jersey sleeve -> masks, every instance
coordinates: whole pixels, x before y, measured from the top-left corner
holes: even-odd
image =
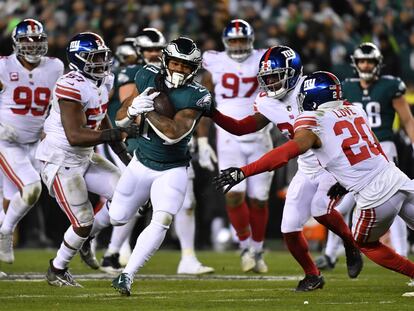
[[[127,84],[134,83],[135,81],[135,76],[138,71],[143,67],[139,65],[134,65],[132,66],[128,66],[125,68],[124,68],[119,72],[117,82],[117,86],[120,87]]]
[[[211,94],[208,90],[203,87],[200,90],[193,93],[193,101],[195,104],[192,108],[196,110],[200,111],[204,114],[203,115],[208,117],[212,116],[214,108],[215,108],[215,102],[211,95]]]
[[[115,81],[114,75],[115,74],[111,73],[110,74],[106,76],[104,81],[104,85],[106,88],[108,92],[109,93],[112,89],[114,85],[114,79]]]
[[[141,93],[148,87],[153,76],[155,76],[159,71],[155,66],[147,65],[137,71],[135,77],[135,82],[138,92]]]
[[[86,85],[86,79],[76,74],[70,73],[63,76],[57,80],[55,90],[54,92],[58,100],[59,99],[64,99],[78,102],[83,103],[87,101],[87,98],[84,98],[87,96],[86,92],[82,92],[83,87],[82,83]],[[84,93],[83,95],[82,97],[82,93]]]
[[[392,95],[393,93],[392,97],[393,99],[396,98],[400,97],[404,95],[406,91],[406,87],[405,83],[399,78],[397,76],[393,82],[393,88],[391,89]]]
[[[218,52],[211,50],[209,50],[204,52],[203,57],[202,65],[204,69],[211,72],[212,68],[212,66],[216,63],[215,59],[217,58]]]
[[[319,131],[318,120],[316,115],[312,112],[304,112],[297,117],[294,124],[294,133],[301,130],[310,130],[313,132],[318,133]]]

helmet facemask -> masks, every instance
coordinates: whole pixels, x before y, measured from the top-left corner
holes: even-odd
[[[42,56],[46,55],[48,48],[47,35],[44,33],[40,33],[36,34],[26,34],[13,38],[14,42],[14,49],[16,54],[23,57],[26,61],[32,64],[36,64],[40,61]]]
[[[103,79],[106,76],[110,74],[110,70],[112,63],[112,55],[111,51],[107,48],[104,49],[91,51],[89,52],[80,52],[78,56],[78,54],[75,56],[85,63],[83,70],[83,72],[89,76],[94,80],[98,81]]]
[[[225,47],[226,52],[230,58],[238,62],[242,62],[249,57],[253,50],[254,35],[244,37],[229,37],[223,38],[223,43]]]
[[[271,98],[280,99],[284,97],[288,92],[288,91],[294,87],[289,87],[289,82],[295,75],[295,70],[289,67],[287,68],[280,68],[269,70],[261,70],[258,75],[258,79],[259,83],[261,89],[266,92],[267,96]]]
[[[201,65],[199,62],[198,64],[191,62],[185,61],[181,59],[167,56],[163,54],[162,60],[162,64],[163,68],[165,68],[166,77],[165,78],[167,82],[171,84],[173,88],[177,88],[187,83],[191,82]],[[177,72],[171,72],[171,71],[168,66],[171,60],[172,60],[183,63],[191,67],[191,72],[188,74],[181,73]]]

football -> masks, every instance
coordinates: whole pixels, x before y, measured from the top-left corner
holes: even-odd
[[[154,100],[154,110],[158,113],[162,115],[171,119],[174,117],[175,113],[176,113],[175,108],[171,102],[170,101],[168,97],[164,92],[160,92],[160,93]],[[150,90],[148,94],[155,92],[155,90]]]

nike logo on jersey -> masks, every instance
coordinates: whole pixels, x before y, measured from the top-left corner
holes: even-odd
[[[68,84],[74,86],[74,83],[73,82],[69,82],[67,81]]]

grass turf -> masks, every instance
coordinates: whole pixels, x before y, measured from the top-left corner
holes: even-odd
[[[85,288],[57,288],[49,286],[44,280],[0,280],[0,310],[130,310],[357,310],[414,310],[414,297],[402,297],[403,293],[414,290],[406,285],[408,278],[377,266],[365,258],[365,266],[359,278],[351,281],[346,274],[345,258],[341,258],[335,270],[324,272],[326,284],[324,289],[306,293],[297,293],[293,291],[302,275],[301,269],[287,252],[268,252],[265,257],[270,271],[266,276],[283,277],[287,278],[263,280],[257,279],[254,273],[240,273],[238,253],[233,251],[222,253],[198,252],[198,257],[203,263],[216,269],[215,277],[224,277],[217,279],[206,277],[187,279],[175,279],[175,274],[180,255],[178,251],[160,250],[140,272],[134,283],[131,297],[123,297],[110,287],[111,275],[107,279],[93,280],[76,278]],[[44,274],[48,266],[48,260],[56,254],[54,250],[17,250],[14,265],[1,264],[0,269],[12,276],[27,273]],[[100,273],[89,269],[76,257],[70,265],[73,275]],[[225,276],[252,276],[244,280],[226,279]],[[140,275],[164,275],[157,278],[144,278]]]

